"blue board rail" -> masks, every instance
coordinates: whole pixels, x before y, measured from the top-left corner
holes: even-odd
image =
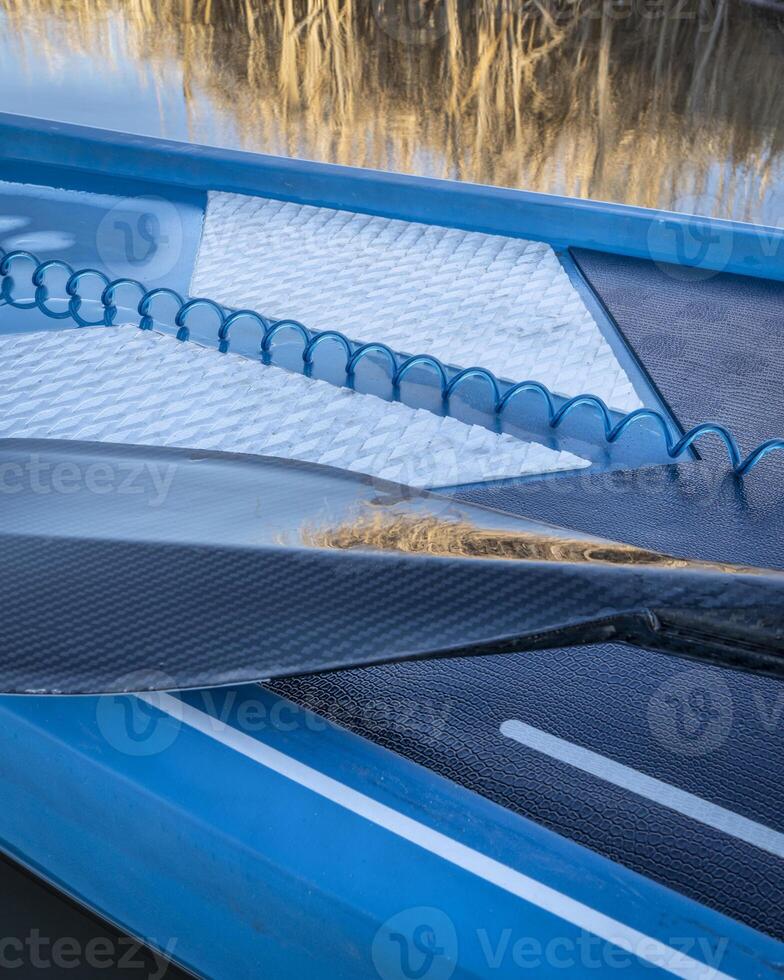
[[[318,206],[352,210],[387,217],[545,241],[557,247],[584,248],[708,270],[784,280],[784,229],[580,199],[370,170],[176,142],[15,115],[0,112],[0,177],[6,167],[14,179],[19,163],[28,168],[51,169],[70,168],[109,180],[130,179],[173,184],[199,191],[216,190],[259,195]]]
[[[0,842],[6,851],[65,891],[198,974],[212,977],[341,980],[447,980],[454,978],[593,976],[607,969],[626,977],[680,977],[689,980],[724,980],[728,977],[778,978],[784,945],[674,893],[255,686],[179,695],[54,698],[0,697],[0,770],[5,796],[0,815]]]

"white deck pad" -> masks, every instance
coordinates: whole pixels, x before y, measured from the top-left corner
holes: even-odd
[[[249,308],[274,318],[295,318],[313,330],[337,329],[353,340],[384,342],[402,354],[428,353],[457,368],[482,366],[508,381],[537,380],[566,397],[588,392],[599,395],[614,409],[629,412],[642,404],[626,373],[549,244],[227,193],[211,192],[209,198],[201,246],[192,283],[192,294],[206,296],[233,308]]]
[[[110,327],[0,336],[0,438],[14,437],[74,439],[206,449],[277,456],[332,465],[414,486],[444,486],[584,467],[589,463],[575,456],[430,413],[341,388],[231,354],[226,354],[133,326]]]

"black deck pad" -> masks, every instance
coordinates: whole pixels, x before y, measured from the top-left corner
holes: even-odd
[[[784,346],[784,283],[697,270],[583,250],[574,251],[575,258],[650,377],[685,429],[708,420],[723,424],[731,430],[746,453],[767,439],[784,437],[784,388],[781,383]],[[727,458],[723,447],[701,441],[698,450],[705,459]]]

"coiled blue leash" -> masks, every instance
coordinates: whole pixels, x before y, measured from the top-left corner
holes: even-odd
[[[784,450],[784,439],[776,438],[761,443],[744,458],[731,432],[721,424],[709,422],[701,423],[679,437],[674,436],[665,418],[657,411],[647,408],[636,409],[615,422],[608,407],[600,397],[585,393],[569,399],[558,408],[552,392],[541,381],[525,380],[506,388],[488,368],[467,367],[450,377],[450,371],[439,359],[428,353],[402,357],[385,344],[378,342],[357,344],[337,330],[313,331],[294,319],[271,320],[252,310],[231,310],[208,298],[185,298],[173,289],[162,287],[149,290],[138,280],[122,278],[111,281],[102,271],[90,268],[76,270],[60,259],[41,261],[32,253],[20,250],[8,252],[0,248],[0,295],[5,302],[19,309],[38,308],[48,316],[58,319],[69,317],[80,325],[113,325],[118,312],[116,300],[119,289],[129,287],[141,294],[136,308],[140,329],[151,329],[154,323],[153,306],[165,298],[173,305],[177,339],[185,342],[191,338],[187,320],[195,309],[208,309],[215,315],[219,350],[224,353],[229,350],[231,327],[240,320],[247,319],[258,325],[260,337],[259,354],[265,364],[271,363],[272,341],[284,331],[295,332],[303,342],[303,373],[310,374],[316,349],[323,343],[331,342],[343,348],[346,357],[345,372],[348,384],[352,385],[358,365],[370,354],[382,354],[388,363],[392,386],[396,392],[411,369],[418,366],[430,367],[439,382],[442,400],[446,404],[465,383],[481,378],[489,387],[495,416],[500,419],[512,401],[524,392],[534,392],[544,399],[549,427],[557,429],[570,414],[582,406],[592,408],[600,415],[606,442],[612,445],[630,428],[644,419],[653,421],[660,430],[670,459],[678,459],[704,436],[717,436],[725,446],[732,471],[739,476],[747,474],[768,454]],[[79,314],[84,298],[78,289],[86,278],[96,279],[103,287],[98,301],[103,309],[103,318],[97,323],[87,323]],[[11,295],[12,265],[18,262],[33,264],[31,282],[35,289],[34,301],[15,301]],[[66,311],[52,311],[47,306],[46,275],[56,268],[68,276],[65,288],[69,303]]]

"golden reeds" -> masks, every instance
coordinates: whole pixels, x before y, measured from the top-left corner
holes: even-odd
[[[403,514],[387,511],[371,511],[337,526],[302,530],[301,543],[308,547],[343,550],[367,550],[417,555],[503,560],[516,560],[646,566],[728,572],[756,573],[762,570],[743,566],[681,559],[619,542],[564,537],[543,533],[478,527],[466,520],[440,518],[429,515]]]
[[[784,223],[784,115],[784,34],[730,0],[665,0],[663,7],[637,4],[662,15],[613,16],[602,0],[419,0],[419,19],[409,25],[401,15],[413,5],[405,0],[47,0],[0,0],[7,27],[54,59],[59,45],[105,58],[111,37],[120,49],[114,56],[158,67],[180,64],[193,138],[207,142],[224,138],[227,119],[237,141],[249,148],[373,167],[421,172],[532,189]]]

